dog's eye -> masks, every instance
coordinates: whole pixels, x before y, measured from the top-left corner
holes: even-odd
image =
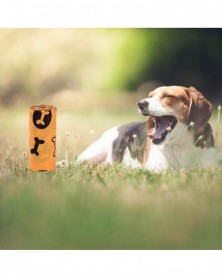
[[[165,97],[173,99],[174,98],[176,97],[173,95],[166,95]]]
[[[180,98],[182,102],[185,102],[186,100],[187,99],[183,96]]]

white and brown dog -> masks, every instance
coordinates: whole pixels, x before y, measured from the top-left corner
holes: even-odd
[[[77,162],[88,161],[96,163],[111,163],[119,162],[131,167],[142,167],[154,171],[159,171],[171,168],[183,168],[204,167],[217,166],[219,157],[214,145],[214,140],[211,127],[208,122],[211,116],[212,110],[212,105],[204,96],[193,87],[171,86],[167,87],[165,86],[156,89],[149,94],[147,98],[141,100],[138,104],[139,110],[144,116],[148,116],[148,122],[140,122],[130,123],[119,127],[115,127],[107,131],[95,142],[82,152],[78,158]]]

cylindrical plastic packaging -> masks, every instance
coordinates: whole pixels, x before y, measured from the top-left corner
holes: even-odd
[[[34,171],[50,171],[55,169],[56,165],[56,113],[57,109],[55,106],[47,105],[34,105],[29,107],[29,168]]]

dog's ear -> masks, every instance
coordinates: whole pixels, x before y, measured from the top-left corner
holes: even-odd
[[[194,130],[197,134],[202,132],[203,131],[211,116],[212,112],[212,104],[199,92],[193,87],[188,87],[190,88],[185,88],[185,90],[188,95],[190,99],[190,104],[188,113],[187,118],[187,124],[192,126],[191,122],[192,123],[193,123]]]

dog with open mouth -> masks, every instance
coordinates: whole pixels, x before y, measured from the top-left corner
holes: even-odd
[[[162,86],[149,93],[148,97],[141,100],[138,104],[139,111],[142,115],[147,117],[147,121],[130,123],[117,127],[112,128],[107,131],[84,151],[78,157],[77,162],[89,161],[95,163],[107,163],[111,164],[117,162],[133,168],[145,168],[152,171],[160,171],[171,168],[177,169],[181,168],[210,167],[218,165],[219,160],[219,156],[214,144],[214,140],[212,128],[208,122],[211,116],[212,110],[212,104],[199,92],[194,87],[172,86]]]

